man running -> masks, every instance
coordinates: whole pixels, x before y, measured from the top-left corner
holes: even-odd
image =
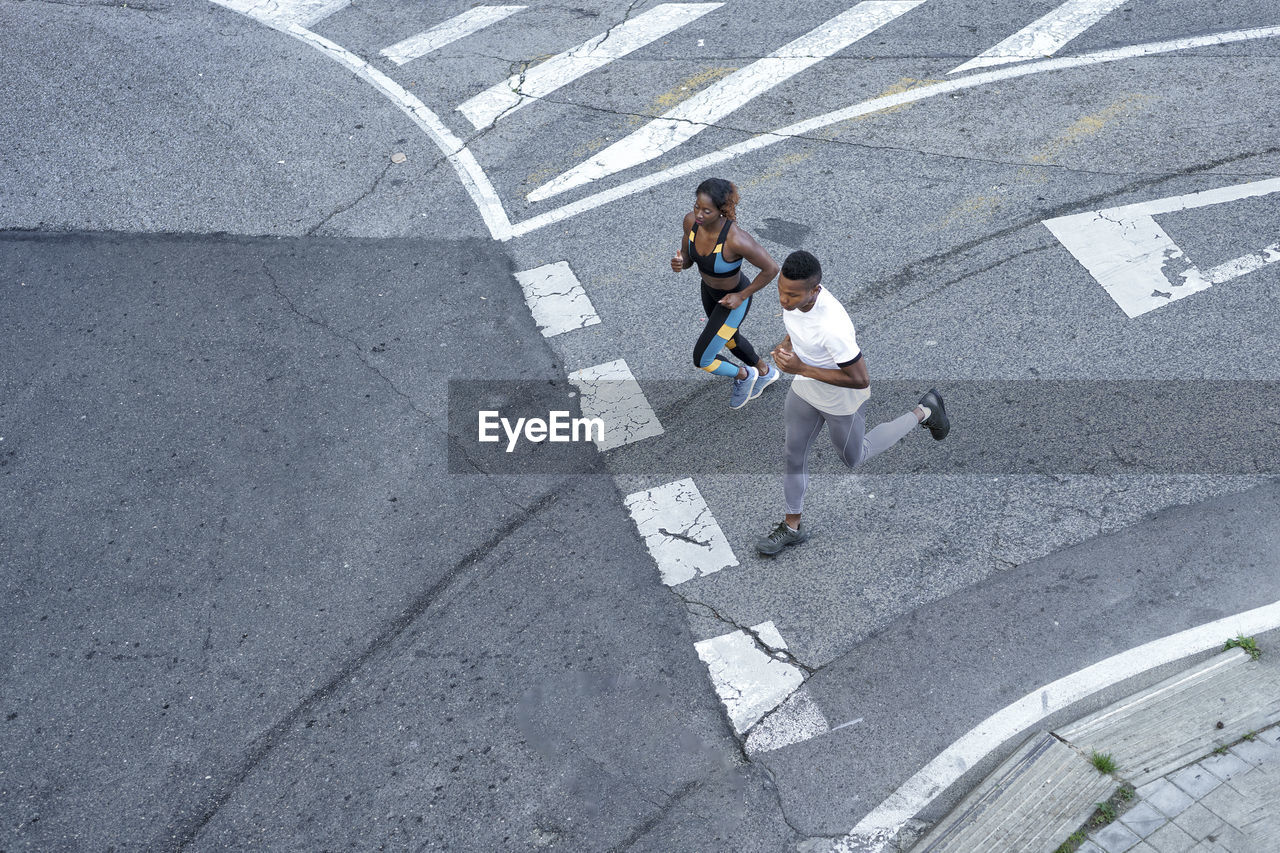
[[[775,366],[794,377],[785,402],[786,456],[784,484],[786,518],[755,544],[760,554],[773,555],[810,537],[800,519],[808,480],[808,455],[824,423],[829,426],[831,440],[847,467],[854,468],[903,439],[917,424],[929,429],[935,441],[945,439],[950,427],[940,394],[932,388],[913,411],[865,432],[865,416],[860,408],[870,395],[866,363],[856,341],[854,326],[841,302],[821,286],[822,272],[817,257],[806,251],[795,251],[786,258],[777,283],[787,337],[771,352]]]

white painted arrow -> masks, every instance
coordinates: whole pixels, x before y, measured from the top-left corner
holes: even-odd
[[[1062,5],[973,59],[952,70],[952,74],[979,68],[1043,58],[1054,54],[1067,43],[1081,34],[1128,0],[1068,0]]]
[[[1046,220],[1042,223],[1078,259],[1131,319],[1200,291],[1248,273],[1280,260],[1280,243],[1270,245],[1257,254],[1248,254],[1202,272],[1155,221],[1154,216],[1280,192],[1280,178],[1259,181]]]
[[[867,0],[829,20],[815,29],[687,99],[672,110],[600,152],[594,157],[531,192],[527,199],[537,202],[658,157],[681,144],[754,98],[855,42],[921,4],[925,0]]]

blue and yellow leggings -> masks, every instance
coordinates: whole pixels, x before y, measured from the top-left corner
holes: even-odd
[[[705,282],[701,282],[701,298],[708,320],[694,347],[693,360],[697,367],[717,375],[736,377],[739,370],[738,366],[718,358],[722,348],[726,347],[746,365],[755,366],[760,360],[755,350],[739,330],[747,315],[751,300],[750,296],[737,308],[731,311],[717,302],[728,293],[741,291],[750,285],[752,280],[741,274],[737,286],[731,291],[717,290],[709,287]]]

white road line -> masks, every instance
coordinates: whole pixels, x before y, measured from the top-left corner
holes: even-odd
[[[356,73],[405,112],[446,155],[495,240],[503,241],[522,236],[609,203],[696,173],[741,156],[840,122],[945,94],[1028,75],[1076,68],[1191,49],[1280,36],[1280,26],[1254,28],[1198,37],[1136,45],[1078,56],[1046,60],[990,72],[985,72],[866,101],[772,131],[717,151],[585,197],[574,202],[513,224],[488,178],[471,153],[422,102],[344,48],[297,25],[283,25],[259,14],[249,15],[316,48]],[[229,8],[245,0],[210,0]]]
[[[1077,56],[1056,58],[972,75],[872,99],[775,130],[597,193],[514,224],[511,236],[521,236],[609,203],[678,179],[702,173],[712,167],[736,158],[840,122],[950,93],[1040,73],[1067,70],[1191,49],[1280,36],[1280,25],[1227,32],[1206,36],[1135,45]]]
[[[767,654],[747,632],[740,630],[696,643],[695,648],[699,656],[707,665],[713,685],[725,706],[736,732],[742,735],[766,714],[780,704],[803,683],[803,675],[797,667]],[[771,621],[751,627],[751,631],[771,650],[784,650],[787,646]]]
[[[628,495],[624,501],[659,570],[664,584],[674,586],[697,577],[702,577],[739,564],[727,540],[692,479],[686,479]]]
[[[658,157],[681,144],[754,98],[846,47],[921,4],[925,0],[867,0],[833,18],[806,34],[689,98],[667,113],[600,152],[592,158],[531,192],[527,199],[536,202]]]
[[[279,29],[292,25],[310,27],[349,5],[350,0],[212,0],[223,6]]]
[[[1058,52],[1064,45],[1084,32],[1128,0],[1069,0],[1041,18],[974,58],[952,70],[953,74],[973,69],[1024,61],[1050,56]]]
[[[1155,221],[1153,216],[1214,205],[1279,192],[1280,179],[1270,179],[1045,220],[1044,224],[1101,285],[1130,319],[1280,260],[1280,244],[1266,247],[1261,254],[1251,254],[1223,263],[1203,274]]]
[[[599,450],[603,451],[662,434],[664,430],[643,394],[625,361],[620,359],[569,373],[569,381],[579,389],[582,414],[583,418],[601,418],[605,425],[603,439],[593,438]]]
[[[396,64],[401,65],[430,53],[444,46],[473,34],[526,8],[525,6],[477,6],[443,22],[428,30],[410,37],[383,49],[380,53]]]
[[[531,101],[545,97],[558,89],[591,72],[654,41],[720,7],[722,3],[669,3],[662,4],[520,74],[516,74],[464,102],[457,109],[478,129],[510,114]]]
[[[495,240],[507,240],[513,236],[511,222],[487,175],[461,140],[452,133],[432,110],[398,84],[347,49],[299,25],[282,23],[247,12],[243,12],[260,21],[313,47],[350,70],[359,78],[370,84],[406,114],[439,148],[453,167],[461,182],[475,204],[486,226]],[[238,12],[230,4],[241,0],[210,0]]]
[[[778,749],[807,740],[830,730],[829,724],[807,689],[802,687],[752,728],[743,747],[750,755]]]
[[[551,337],[573,330],[602,323],[582,285],[567,262],[557,262],[514,274],[521,284],[526,302],[544,337]]]
[[[836,851],[884,851],[903,826],[940,794],[992,751],[1050,715],[1119,682],[1167,664],[1221,646],[1230,636],[1253,635],[1280,628],[1280,601],[1155,640],[1116,655],[1036,689],[984,720],[937,756],[859,822],[848,835],[831,848]]]

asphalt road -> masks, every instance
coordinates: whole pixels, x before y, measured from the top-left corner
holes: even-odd
[[[1049,597],[1033,594],[1080,554],[1122,573],[1155,544],[1194,555],[1243,503],[1274,491],[1275,308],[1280,266],[1273,263],[1131,318],[1043,222],[1280,176],[1278,38],[1193,46],[943,90],[957,67],[1059,5],[927,1],[753,99],[656,159],[539,202],[527,195],[853,4],[821,1],[779,15],[775,4],[734,0],[478,129],[454,108],[500,81],[606,31],[616,39],[654,4],[535,5],[401,66],[378,51],[465,11],[467,4],[337,3],[303,25],[384,76],[364,79],[312,44],[214,3],[96,4],[17,1],[0,7],[9,101],[0,120],[3,328],[0,411],[4,634],[3,846],[415,846],[421,849],[780,849],[841,834],[972,721],[1065,672],[1188,624],[1275,600],[1247,558],[1170,565],[1116,603],[1126,629],[1116,636],[1086,625],[1051,654],[963,680],[897,659],[888,639],[908,631],[914,649],[957,644],[969,603],[999,598],[1004,627],[1023,638],[1052,610],[1088,613],[1099,592],[1086,582]],[[731,413],[725,387],[688,364],[703,319],[693,277],[667,268],[695,182],[710,173],[732,178],[741,189],[740,222],[778,259],[796,247],[815,251],[855,322],[874,382],[870,422],[898,413],[934,384],[956,401],[954,438],[937,446],[922,433],[854,477],[819,448],[808,507],[816,539],[769,562],[749,548],[779,515],[780,388]],[[468,474],[448,452],[449,380],[526,379],[563,389],[566,373],[624,358],[666,433],[571,465],[595,474]],[[902,720],[871,735],[854,727],[747,758],[692,645],[765,620],[776,625],[829,726],[857,717],[870,672],[883,681],[886,719],[926,698],[943,723],[925,734]],[[739,564],[667,589],[621,499],[692,476]],[[1122,3],[1054,54],[1073,56],[1276,24],[1256,3]],[[1162,232],[1202,271],[1274,244],[1280,206],[1265,194],[1159,215]],[[567,260],[601,322],[543,341],[511,273]],[[663,171],[832,109],[912,88],[927,94],[912,104],[826,125],[686,174]],[[464,143],[518,235],[498,241],[446,153]],[[423,103],[460,145],[444,145],[386,96],[392,84]],[[782,337],[772,288],[759,295],[745,330],[759,343]]]

